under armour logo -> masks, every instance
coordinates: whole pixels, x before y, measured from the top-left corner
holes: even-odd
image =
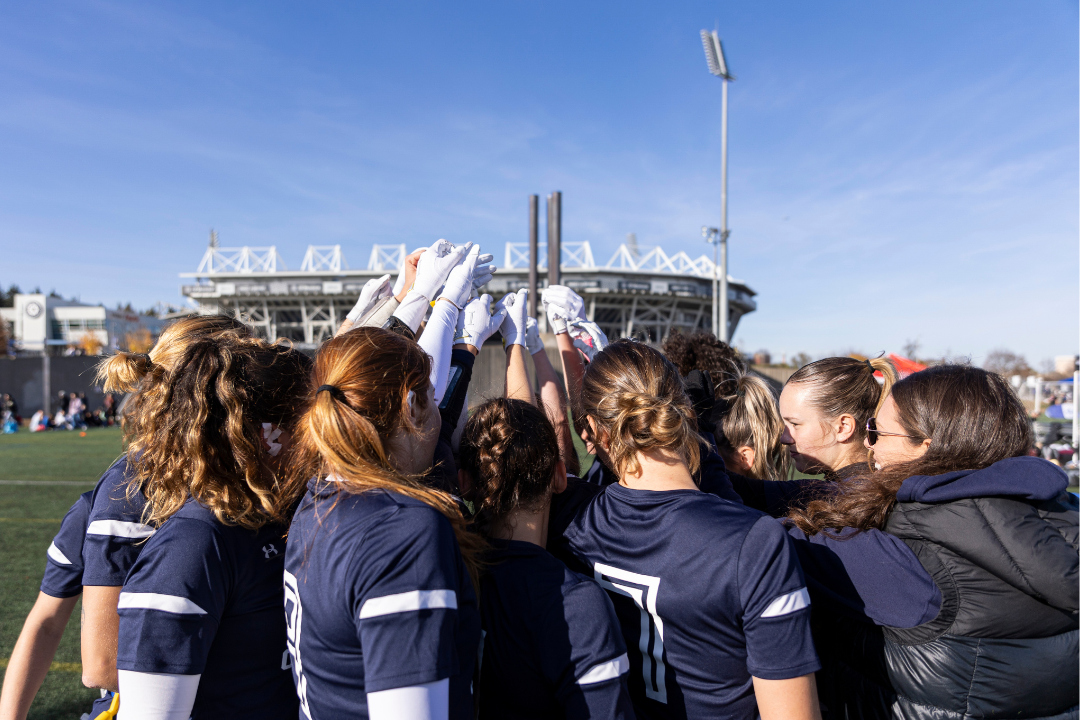
[[[266,559],[270,559],[271,555],[276,555],[280,552],[275,548],[274,544],[270,544],[261,548],[264,553]]]

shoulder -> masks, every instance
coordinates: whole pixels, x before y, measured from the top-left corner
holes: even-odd
[[[128,496],[128,487],[131,479],[126,455],[122,456],[102,475],[93,491],[91,516],[93,520],[104,519],[118,519],[141,515],[144,504],[142,494],[138,493],[133,497]]]

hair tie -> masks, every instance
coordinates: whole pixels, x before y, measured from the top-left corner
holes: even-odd
[[[867,360],[863,360],[872,373],[876,372],[876,371],[871,362],[869,359],[865,359]]]
[[[136,357],[144,358],[147,364],[151,366],[153,365],[152,359],[148,353],[130,353]]]
[[[346,400],[344,393],[338,387],[331,385],[321,385],[316,391],[316,395],[324,391],[329,391],[334,398],[343,402]]]

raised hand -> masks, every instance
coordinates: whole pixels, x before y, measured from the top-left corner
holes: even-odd
[[[549,325],[555,334],[562,334],[566,332],[570,321],[577,320],[585,320],[584,303],[581,297],[567,286],[554,285],[544,289],[541,299],[548,317]]]
[[[468,301],[464,310],[459,314],[454,341],[455,344],[467,344],[478,350],[491,335],[498,331],[503,322],[506,315],[506,308],[500,308],[493,316],[492,311],[492,295],[486,294]]]
[[[574,346],[580,350],[592,361],[599,352],[606,348],[609,343],[605,333],[599,327],[596,323],[585,320],[575,320],[570,323],[569,331],[574,340]]]
[[[364,315],[374,307],[378,301],[391,295],[390,284],[390,275],[386,274],[379,278],[369,280],[364,286],[358,300],[346,317],[348,321],[354,324]]]
[[[416,276],[411,290],[430,300],[436,297],[437,292],[444,284],[451,271],[455,268],[472,248],[473,244],[469,243],[463,246],[455,246],[444,239],[440,239],[421,255],[418,262]]]
[[[456,266],[450,271],[445,284],[439,295],[439,300],[447,300],[460,310],[464,309],[474,290],[473,279],[479,257],[479,246],[472,246],[460,264]]]
[[[531,355],[533,355],[544,350],[544,344],[540,336],[538,323],[535,318],[529,317],[527,320],[526,343],[526,347]]]
[[[526,340],[528,316],[528,289],[522,289],[515,293],[509,293],[496,305],[506,309],[506,316],[500,328],[504,341],[504,347],[517,344],[526,347]]]

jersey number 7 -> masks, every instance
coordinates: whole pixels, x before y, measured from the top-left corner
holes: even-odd
[[[602,563],[595,563],[594,576],[597,582],[609,592],[630,597],[641,611],[641,626],[638,646],[643,660],[642,673],[646,696],[661,703],[667,704],[665,663],[663,657],[663,620],[655,611],[660,578],[619,569]]]

